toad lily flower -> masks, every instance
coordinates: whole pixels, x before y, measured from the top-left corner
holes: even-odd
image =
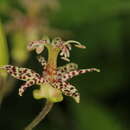
[[[22,85],[19,90],[19,95],[22,96],[22,95],[26,88],[27,88],[35,84],[40,86],[40,89],[37,89],[33,91],[33,97],[37,99],[46,98],[52,102],[59,102],[63,100],[62,92],[65,96],[70,96],[75,99],[75,100],[78,104],[80,101],[80,95],[76,88],[68,82],[68,80],[80,74],[83,74],[87,72],[94,72],[92,71],[100,72],[100,70],[95,68],[85,69],[78,70],[78,68],[77,64],[73,63],[69,63],[63,66],[59,67],[57,67],[57,58],[59,53],[61,57],[64,60],[69,61],[71,47],[73,43],[77,48],[85,48],[85,46],[80,44],[79,42],[71,40],[69,41],[64,41],[60,38],[56,37],[58,38],[53,39],[51,43],[48,38],[44,38],[43,40],[37,41],[33,41],[28,44],[27,49],[31,51],[31,50],[35,50],[39,55],[42,51],[43,52],[45,46],[48,50],[48,61],[45,60],[43,56],[38,57],[38,61],[41,63],[42,67],[42,75],[41,75],[30,69],[26,68],[22,68],[10,65],[6,65],[0,68],[5,70],[15,78],[20,80],[27,81]]]

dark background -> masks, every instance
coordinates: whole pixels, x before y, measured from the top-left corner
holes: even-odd
[[[101,73],[89,73],[73,78],[71,81],[81,93],[81,104],[76,104],[71,98],[64,96],[64,101],[60,103],[56,103],[53,109],[48,115],[34,130],[88,130],[130,130],[130,84],[129,80],[130,70],[130,62],[129,58],[130,44],[130,1],[126,0],[56,0],[27,0],[27,2],[24,0],[0,0],[0,19],[5,32],[9,50],[9,63],[32,68],[39,72],[40,72],[40,67],[36,60],[36,54],[33,52],[29,55],[25,48],[25,44],[30,40],[34,40],[41,39],[43,35],[47,35],[51,38],[56,36],[60,36],[67,40],[72,39],[80,42],[86,46],[87,50],[81,50],[74,47],[71,53],[71,61],[76,62],[79,66],[79,68],[86,68],[95,67],[101,69]],[[1,105],[0,112],[0,130],[22,130],[41,110],[44,104],[45,100],[35,100],[32,96],[32,91],[35,87],[28,89],[22,98],[18,96],[18,89],[23,82],[16,79],[13,84],[12,91],[6,95]],[[58,62],[59,65],[66,63],[60,60]],[[35,7],[36,3],[40,3],[36,9]]]

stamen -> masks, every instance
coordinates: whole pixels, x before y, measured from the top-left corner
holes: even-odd
[[[70,62],[70,59],[69,59],[65,57],[61,57],[61,59],[66,60],[64,61]]]
[[[67,41],[63,44],[66,45],[72,43],[70,44],[75,43],[78,45],[75,45],[76,47],[84,49],[87,47],[76,41],[70,40],[68,41]]]

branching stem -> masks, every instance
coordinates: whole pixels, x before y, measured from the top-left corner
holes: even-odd
[[[41,122],[46,116],[49,112],[53,106],[53,103],[47,100],[46,104],[42,110],[39,114],[37,117],[36,115],[36,118],[24,129],[27,130],[31,130]]]

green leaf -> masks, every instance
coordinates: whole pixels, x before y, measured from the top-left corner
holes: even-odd
[[[9,60],[9,57],[7,43],[6,38],[3,28],[1,21],[0,24],[0,66],[8,64]],[[6,75],[5,72],[1,72],[0,75],[5,76]]]

